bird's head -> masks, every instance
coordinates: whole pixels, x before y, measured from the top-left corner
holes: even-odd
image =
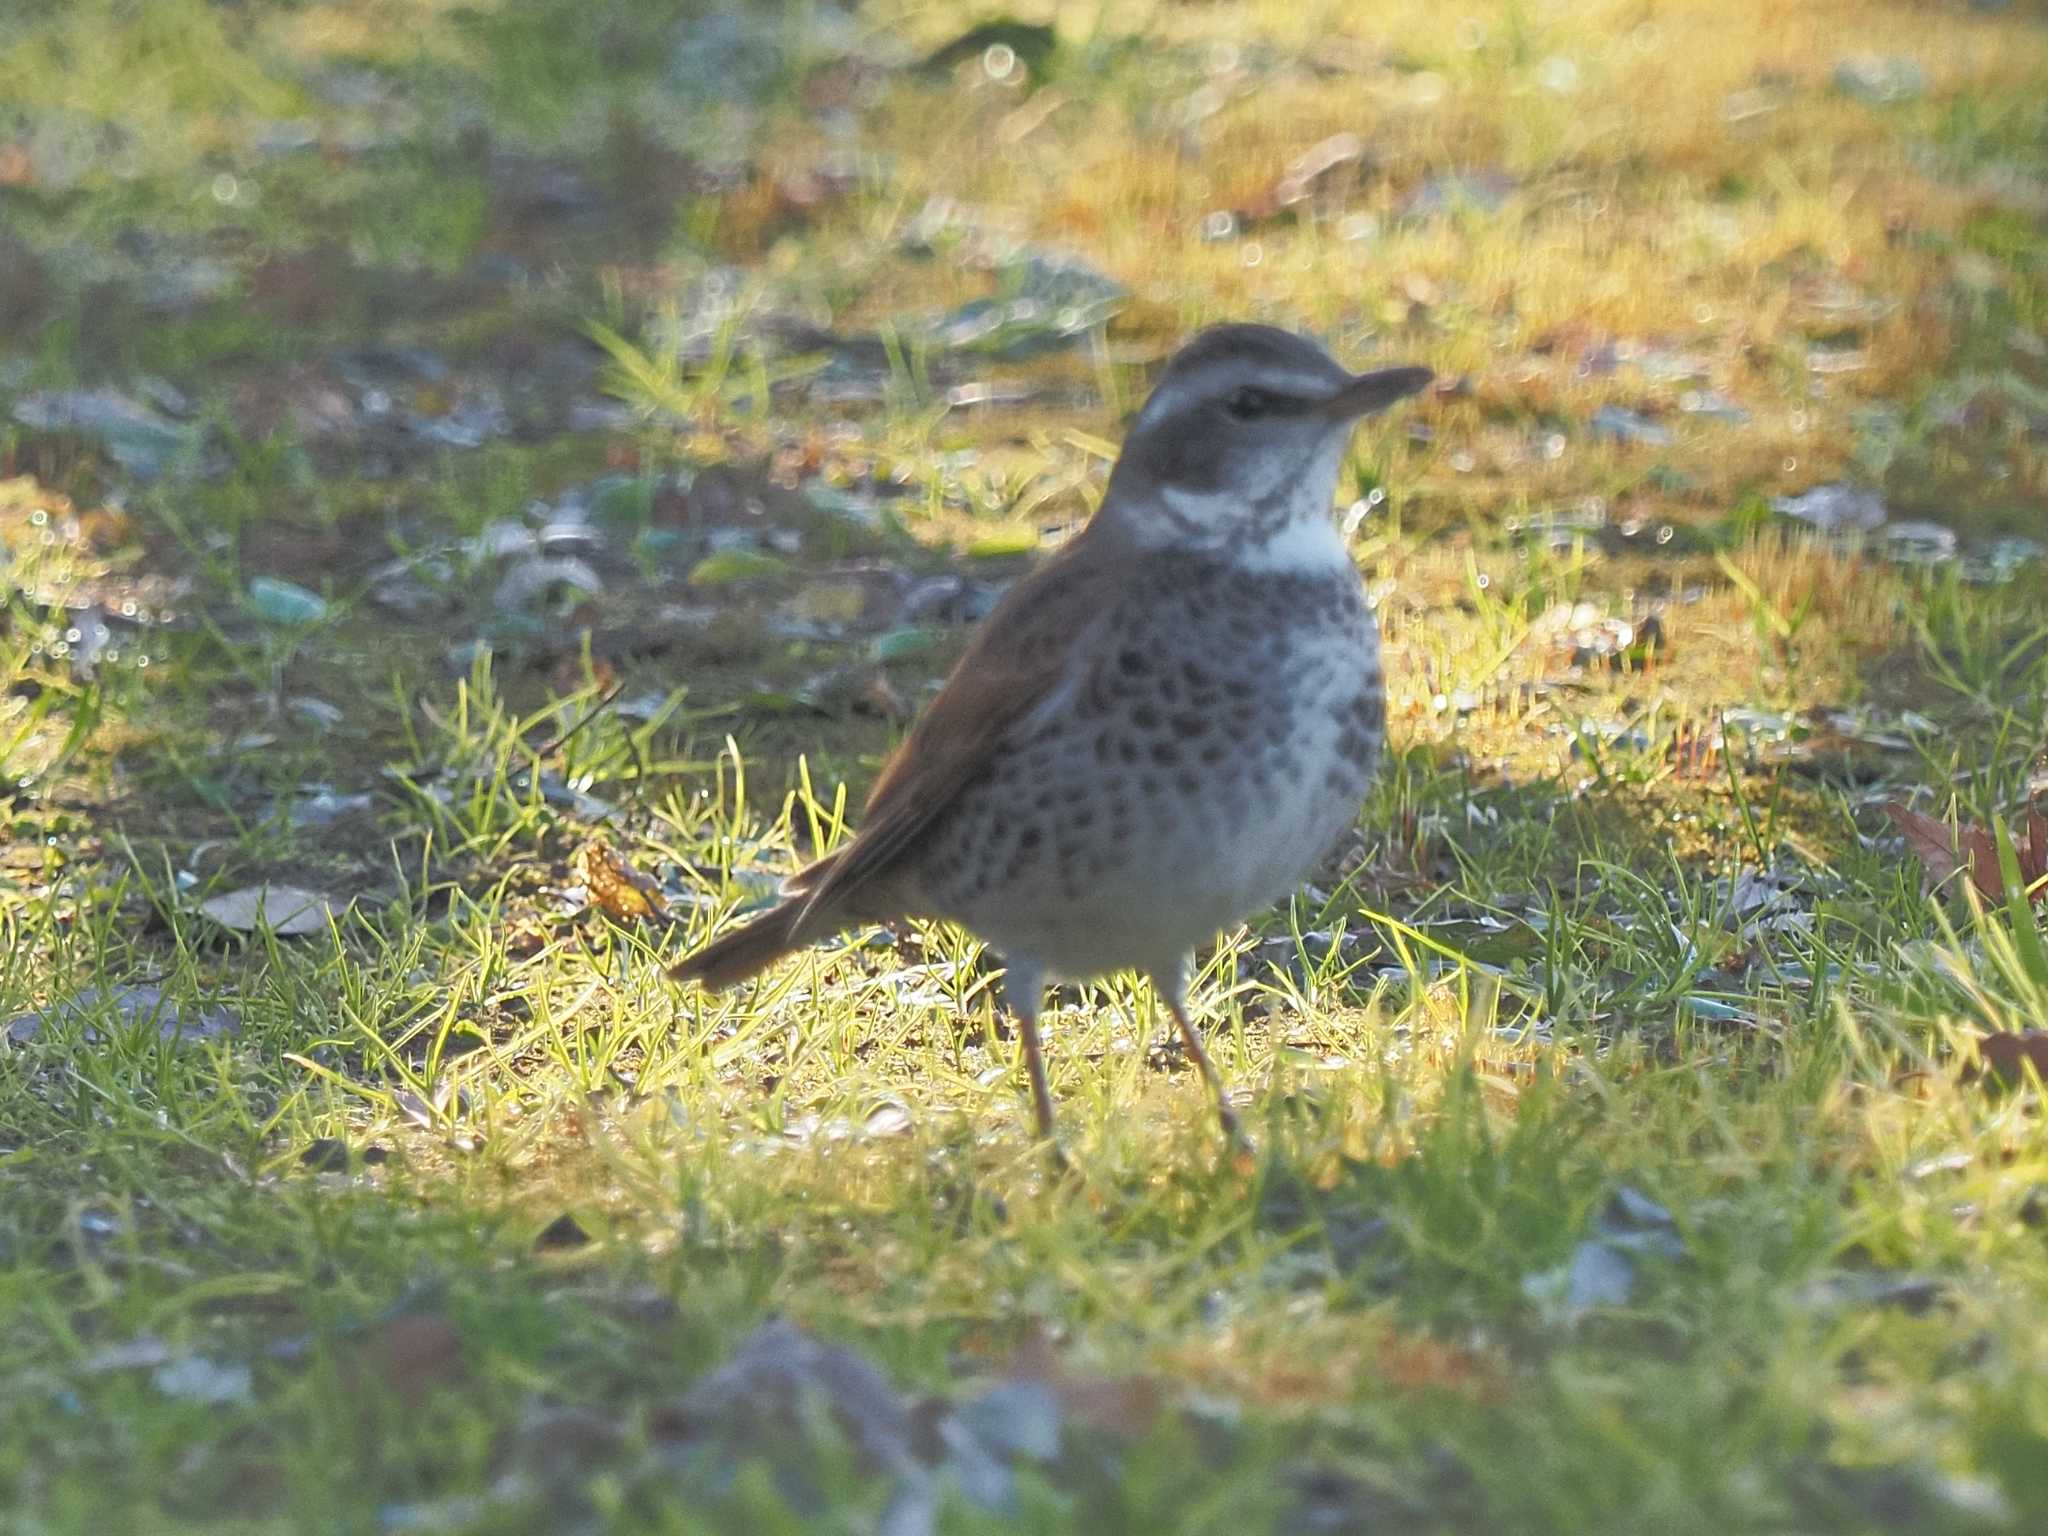
[[[1357,421],[1425,388],[1433,379],[1429,369],[1407,366],[1353,375],[1307,337],[1266,325],[1228,324],[1202,331],[1171,359],[1129,432],[1098,516],[1118,537],[1141,545],[1209,544],[1269,534],[1281,523],[1329,513],[1346,444]]]

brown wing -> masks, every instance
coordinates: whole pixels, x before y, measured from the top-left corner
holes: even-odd
[[[894,863],[992,761],[1007,732],[1063,685],[1082,685],[1074,660],[1108,619],[1111,603],[1131,567],[1131,559],[1087,550],[1079,538],[1007,594],[990,615],[932,703],[885,766],[869,799],[862,830],[851,844],[793,877],[787,889],[806,896],[805,915],[844,898],[889,871]]]

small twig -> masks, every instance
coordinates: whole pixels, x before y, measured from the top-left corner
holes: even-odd
[[[623,680],[616,683],[573,725],[557,737],[531,752],[531,757],[537,769],[541,760],[555,754],[568,744],[574,737],[592,723],[620,697],[626,684]]]

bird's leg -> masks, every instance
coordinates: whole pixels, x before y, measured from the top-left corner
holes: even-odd
[[[1187,1012],[1188,962],[1182,959],[1171,971],[1155,973],[1153,979],[1156,990],[1165,1002],[1174,1020],[1183,1045],[1214,1095],[1222,1128],[1230,1141],[1239,1149],[1249,1150],[1251,1145],[1241,1126],[1224,1084]]]
[[[1033,1102],[1037,1134],[1040,1139],[1050,1141],[1053,1136],[1054,1117],[1053,1104],[1046,1073],[1038,1024],[1043,992],[1043,975],[1041,967],[1012,960],[1006,976],[1004,989],[1007,1006],[1016,1019]]]

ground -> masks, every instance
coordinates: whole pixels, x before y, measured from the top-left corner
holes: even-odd
[[[0,890],[0,1530],[67,1531],[2024,1531],[2048,1521],[2048,1140],[2042,1118],[2048,770],[2048,30],[2034,4],[1630,0],[1511,5],[924,5],[17,0],[0,43],[0,533],[6,538]],[[1440,385],[1360,433],[1338,506],[1389,641],[1391,757],[1355,831],[1298,897],[1207,952],[1195,994],[1257,1152],[1234,1156],[1146,991],[1119,983],[1056,995],[1047,1032],[1067,1165],[1034,1145],[990,956],[939,927],[854,933],[718,998],[678,991],[662,968],[846,832],[883,755],[1003,586],[1088,516],[1127,415],[1179,338],[1226,317],[1307,328],[1355,367],[1424,362]]]

